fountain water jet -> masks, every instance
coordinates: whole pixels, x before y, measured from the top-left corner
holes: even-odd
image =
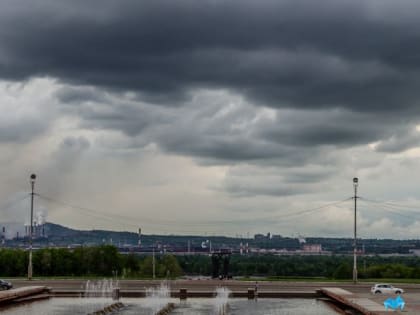
[[[158,314],[160,311],[168,306],[170,301],[170,289],[169,285],[165,282],[163,282],[157,287],[151,287],[146,289],[146,295],[145,299],[146,299],[145,303],[151,310],[153,315],[154,314]]]
[[[106,314],[115,310],[115,307],[119,308],[123,307],[123,303],[116,303],[112,304],[110,300],[111,297],[115,296],[114,291],[119,290],[119,283],[120,282],[106,279],[98,281],[92,281],[88,280],[85,285],[83,297],[82,301],[88,314],[99,314],[98,312],[102,312],[101,314]]]
[[[216,294],[214,303],[215,314],[218,315],[226,315],[228,312],[228,302],[229,296],[231,292],[228,288],[224,287],[219,287],[217,288],[216,289]]]
[[[84,297],[105,298],[112,297],[112,294],[113,290],[118,288],[119,286],[119,282],[117,281],[114,282],[113,280],[103,279],[104,280],[96,281],[92,281],[88,280],[85,285],[84,292]]]

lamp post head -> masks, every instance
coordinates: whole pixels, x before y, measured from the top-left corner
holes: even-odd
[[[30,178],[30,182],[33,183],[35,182],[36,176],[35,174],[31,174]]]
[[[354,186],[358,186],[358,178],[356,177],[354,178],[353,179],[353,184]]]

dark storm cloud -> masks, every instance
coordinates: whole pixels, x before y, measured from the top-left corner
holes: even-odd
[[[400,120],[387,113],[357,113],[339,109],[329,110],[324,109],[314,110],[277,110],[267,114],[266,110],[253,106],[242,100],[239,96],[224,92],[210,92],[202,91],[192,95],[193,100],[180,107],[169,107],[156,106],[116,95],[107,95],[105,91],[88,88],[89,94],[85,88],[63,87],[55,94],[61,102],[68,101],[65,111],[81,118],[79,127],[95,130],[111,130],[121,132],[134,140],[127,145],[143,147],[149,143],[156,143],[162,150],[172,153],[200,158],[203,163],[225,163],[232,164],[242,161],[247,161],[263,165],[273,164],[287,166],[304,165],[310,162],[316,164],[326,160],[326,151],[332,148],[344,148],[378,142],[377,151],[393,151],[404,150],[416,145],[415,117],[407,118],[402,126]],[[79,100],[79,95],[86,96],[85,101]],[[73,98],[79,101],[74,104]],[[413,140],[406,139],[407,135]],[[407,126],[411,126],[410,133]],[[393,142],[393,149],[389,148]]]
[[[150,144],[165,152],[198,158],[201,163],[229,165],[248,164],[261,169],[274,166],[281,170],[281,174],[271,178],[266,174],[239,176],[227,174],[224,190],[236,195],[291,195],[316,192],[319,181],[328,181],[333,172],[325,167],[342,164],[341,150],[377,142],[376,152],[398,152],[418,145],[415,128],[419,120],[420,79],[418,55],[420,55],[420,25],[416,13],[420,5],[414,2],[374,1],[275,1],[116,1],[63,2],[42,0],[30,5],[17,0],[3,2],[0,6],[0,78],[18,80],[41,76],[56,78],[61,87],[54,95],[62,113],[73,115],[83,129],[117,131],[127,136],[124,141],[108,139],[111,147],[144,147]],[[74,148],[63,146],[60,151],[67,152],[66,147],[76,156],[90,150],[77,140]],[[292,167],[301,167],[302,171],[284,172]],[[311,173],[312,166],[325,166]],[[60,156],[63,165],[72,164]]]
[[[137,97],[116,93],[109,93],[101,89],[91,87],[75,86],[64,86],[57,90],[54,96],[63,105],[63,111],[68,114],[81,118],[80,127],[86,129],[104,129],[120,131],[131,137],[135,137],[144,131],[147,127],[165,124],[174,118],[170,111],[161,107],[135,101]]]
[[[330,146],[345,147],[364,144],[376,141],[384,137],[391,137],[395,131],[399,129],[399,123],[395,122],[392,117],[378,113],[379,114],[366,113],[362,114],[339,110],[311,110],[313,111],[287,112],[278,114],[276,120],[269,125],[265,124],[261,126],[258,132],[264,138],[269,139],[273,142],[300,147],[310,146]]]
[[[420,144],[420,133],[416,130],[415,126],[409,126],[402,128],[395,133],[390,137],[380,141],[378,145],[377,145],[375,149],[380,152],[392,152],[390,153],[400,152],[414,147],[418,147]]]
[[[333,171],[332,170],[325,167],[324,169],[315,171],[311,171],[310,169],[291,172],[287,175],[287,182],[292,183],[318,183],[324,180],[333,175]]]
[[[316,191],[315,187],[310,187],[306,185],[293,186],[289,184],[285,185],[279,185],[279,183],[274,184],[270,185],[271,184],[265,182],[261,183],[259,182],[253,181],[249,180],[239,182],[229,181],[224,187],[226,191],[235,196],[243,197],[247,197],[260,195],[275,196],[291,196],[301,194],[314,192]]]
[[[61,88],[55,93],[55,97],[61,102],[65,104],[78,104],[86,102],[106,102],[107,100],[106,96],[102,93],[98,93],[96,89],[89,87],[76,87],[66,86]]]
[[[63,87],[56,94],[57,99],[69,105],[64,108],[66,112],[81,118],[80,127],[94,130],[98,129],[120,131],[135,141],[129,145],[156,143],[164,151],[211,160],[215,163],[232,163],[251,160],[258,161],[275,158],[283,160],[283,164],[293,165],[304,162],[307,158],[307,154],[315,154],[302,151],[295,145],[290,146],[274,142],[259,131],[271,127],[275,128],[276,121],[265,118],[258,119],[260,109],[240,101],[239,97],[227,93],[203,92],[193,95],[193,100],[182,107],[168,108],[130,100],[113,96],[106,96],[104,91],[89,89],[89,93],[81,86],[79,92],[74,88]],[[72,101],[85,94],[90,94],[86,101],[76,103]]]
[[[30,3],[15,0],[2,2],[0,12],[0,74],[3,78],[20,80],[32,76],[52,76],[67,82],[102,86],[122,90],[134,90],[150,102],[174,105],[187,97],[190,90],[197,88],[228,88],[245,95],[257,103],[278,107],[290,106],[297,108],[341,107],[361,111],[411,111],[417,106],[419,77],[420,25],[415,14],[420,8],[420,4],[412,1],[316,1],[194,1],[190,0],[168,1],[83,1],[61,2],[46,0]]]
[[[313,193],[322,190],[319,183],[334,175],[333,169],[325,166],[321,168],[316,168],[308,166],[304,169],[290,167],[290,168],[280,170],[272,167],[261,168],[248,165],[249,166],[240,166],[231,168],[226,177],[223,184],[223,188],[230,193],[234,195],[241,196],[268,195],[269,196],[288,196],[306,193]]]

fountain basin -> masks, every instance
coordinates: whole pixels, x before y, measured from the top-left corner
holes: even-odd
[[[282,314],[295,315],[337,315],[338,313],[334,311],[323,302],[312,299],[270,299],[272,298],[254,300],[250,300],[238,298],[229,298],[228,302],[229,308],[229,313],[245,315],[278,315]],[[99,310],[102,302],[94,298],[52,298],[48,300],[44,300],[22,305],[5,308],[0,310],[3,315],[39,314],[48,315],[85,315],[89,313],[88,309]],[[202,298],[190,299],[182,301],[172,298],[168,301],[174,303],[177,307],[171,311],[171,315],[214,315],[215,303],[215,298]],[[117,315],[151,315],[153,311],[152,307],[145,304],[146,299],[140,298],[124,298],[120,301],[126,306],[118,311],[111,313]]]

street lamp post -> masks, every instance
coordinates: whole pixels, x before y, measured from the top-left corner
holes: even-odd
[[[152,271],[153,281],[155,278],[155,245],[153,245],[152,261]]]
[[[30,220],[30,224],[29,243],[29,254],[28,273],[28,280],[32,280],[33,269],[32,264],[32,247],[33,227],[33,213],[34,193],[34,188],[36,176],[37,175],[33,174],[30,176],[31,190],[31,205]]]
[[[358,179],[356,176],[354,179],[353,177],[354,195],[354,241],[353,248],[354,246],[353,252],[354,256],[353,273],[353,281],[356,285],[358,276],[357,273],[357,215],[356,217],[357,209],[357,195]]]

